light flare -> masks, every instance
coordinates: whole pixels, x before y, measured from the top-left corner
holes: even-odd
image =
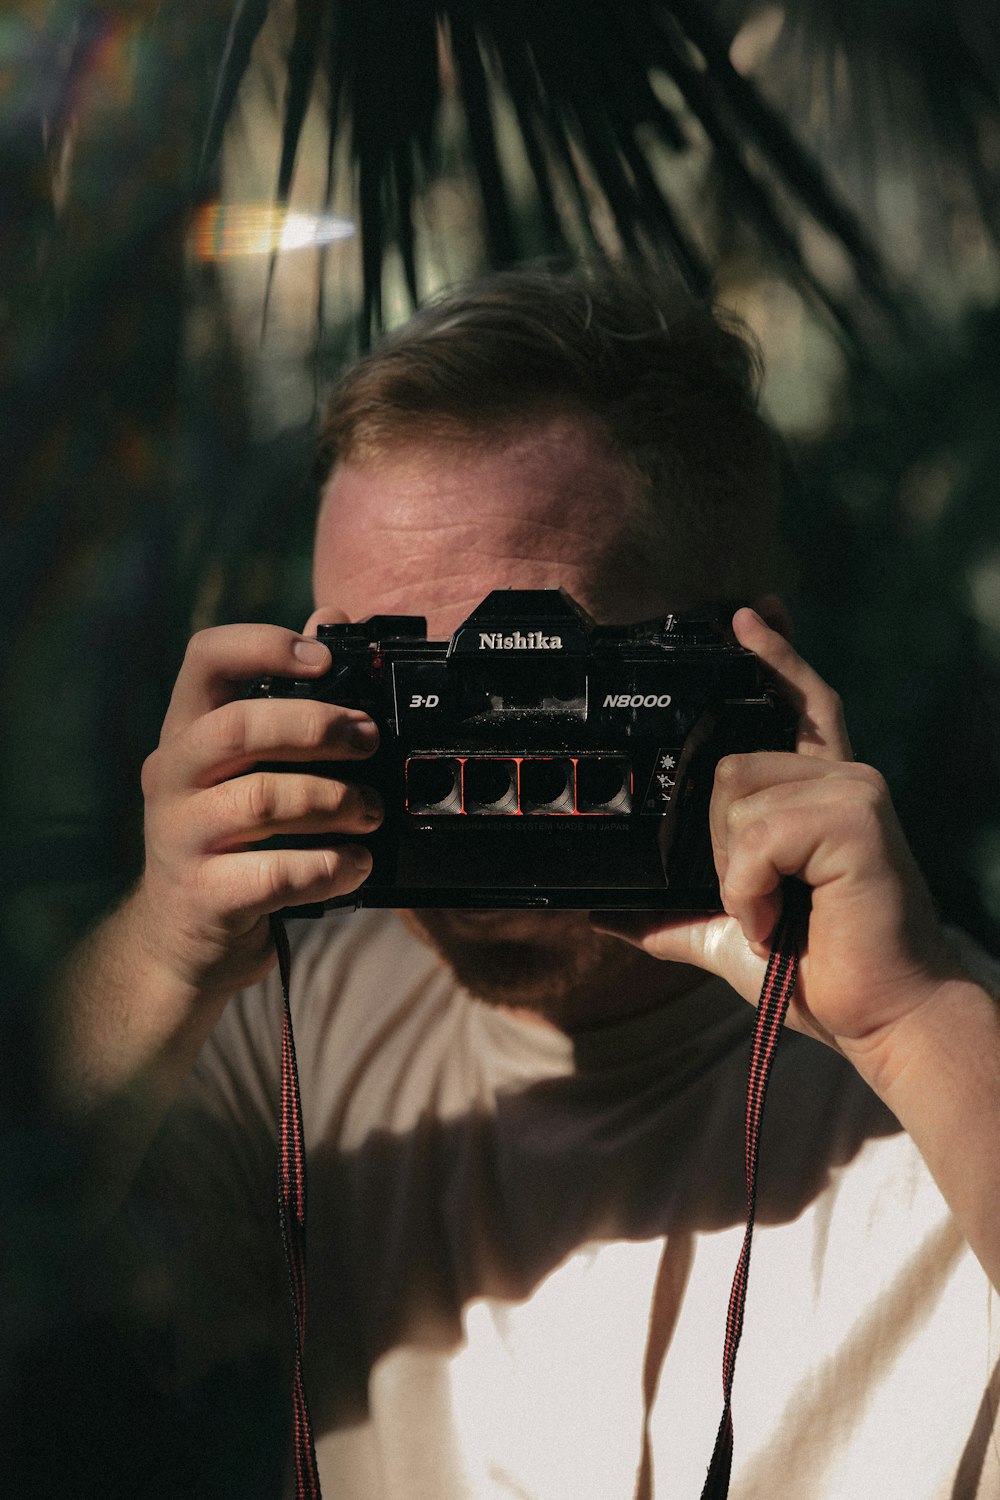
[[[328,213],[296,212],[272,203],[221,203],[217,201],[200,206],[195,212],[191,232],[193,254],[197,260],[207,262],[321,246],[352,237],[356,230],[352,220]]]

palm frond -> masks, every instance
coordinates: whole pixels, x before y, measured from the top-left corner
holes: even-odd
[[[267,17],[270,0],[236,0],[217,77],[202,149],[201,177],[218,156],[227,123],[232,113],[241,81],[249,66],[253,46]]]
[[[864,220],[888,241],[899,234],[897,187],[906,187],[915,202],[913,225],[925,256],[947,261],[952,218],[973,212],[985,234],[1000,245],[1000,205],[997,188],[997,143],[1000,138],[1000,14],[990,0],[951,0],[933,5],[925,0],[894,0],[876,5],[851,0],[816,5],[812,0],[785,0],[778,23],[769,41],[759,48],[752,72],[761,90],[784,118],[795,121],[798,135],[809,151],[833,165],[840,192],[848,197]],[[756,0],[717,0],[716,20],[727,37],[764,24],[765,7]]]
[[[415,201],[442,166],[441,115],[445,98],[457,103],[464,123],[466,156],[481,196],[486,261],[501,265],[524,254],[499,120],[512,120],[537,202],[545,249],[572,253],[587,244],[613,248],[597,221],[610,220],[617,243],[628,253],[670,259],[686,282],[702,291],[711,282],[707,221],[675,183],[671,162],[708,152],[713,177],[773,259],[826,314],[848,346],[859,339],[855,316],[839,288],[803,251],[801,224],[813,224],[838,244],[854,272],[858,296],[884,320],[901,321],[900,303],[880,250],[860,218],[764,88],[734,67],[728,51],[734,28],[753,8],[713,7],[700,0],[505,0],[295,0],[295,33],[289,52],[277,194],[284,199],[290,190],[308,96],[317,76],[324,75],[331,142],[347,132],[357,187],[366,334],[381,323],[383,265],[390,248],[399,249],[411,297],[419,292],[419,244],[414,226]],[[265,0],[239,0],[221,68],[206,151],[214,152],[267,10]],[[955,68],[937,91],[962,91],[982,102],[988,77],[966,46],[951,50]],[[822,46],[839,47],[844,26],[832,19]],[[971,114],[954,148],[972,152]],[[988,177],[976,182],[984,209],[992,207]],[[930,108],[944,108],[928,83]]]

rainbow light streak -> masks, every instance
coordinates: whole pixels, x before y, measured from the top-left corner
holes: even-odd
[[[215,202],[201,206],[195,213],[190,234],[195,259],[206,262],[327,245],[354,236],[354,221],[326,213],[319,214],[291,211],[278,205],[266,203],[227,204]]]

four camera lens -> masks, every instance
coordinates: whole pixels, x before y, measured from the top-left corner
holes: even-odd
[[[410,757],[406,763],[406,806],[410,814],[443,816],[480,815],[507,816],[520,813],[535,816],[598,815],[611,816],[628,814],[632,806],[632,773],[630,760],[623,756],[533,756],[515,757],[424,755]]]

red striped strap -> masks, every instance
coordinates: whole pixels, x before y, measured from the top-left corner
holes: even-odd
[[[306,1160],[300,1095],[290,1009],[290,955],[286,929],[277,913],[270,920],[272,936],[277,953],[283,998],[278,1165],[278,1211],[288,1279],[294,1331],[293,1420],[293,1446],[296,1500],[322,1500],[310,1417],[303,1376],[303,1357],[306,1323]]]
[[[747,1225],[729,1300],[723,1361],[724,1410],[701,1500],[724,1500],[728,1493],[733,1447],[731,1397],[736,1356],[742,1331],[756,1201],[756,1181],[761,1117],[774,1054],[796,980],[798,963],[797,937],[808,899],[806,889],[790,881],[786,886],[783,914],[775,935],[758,1007],[753,1035],[747,1096],[745,1147]],[[270,924],[279,963],[283,997],[279,1147],[279,1218],[288,1274],[294,1333],[293,1438],[296,1500],[322,1500],[311,1423],[303,1377],[303,1354],[306,1320],[305,1228],[306,1218],[306,1163],[299,1088],[289,1000],[290,960],[287,936],[282,920],[274,914]]]
[[[745,1162],[747,1205],[746,1228],[729,1299],[723,1358],[723,1412],[701,1500],[724,1500],[728,1493],[733,1451],[731,1400],[737,1350],[742,1333],[755,1213],[760,1124],[774,1055],[797,977],[799,940],[808,908],[809,890],[797,882],[788,881],[785,887],[782,915],[772,941],[772,949],[758,1003],[752,1040],[745,1122]]]

